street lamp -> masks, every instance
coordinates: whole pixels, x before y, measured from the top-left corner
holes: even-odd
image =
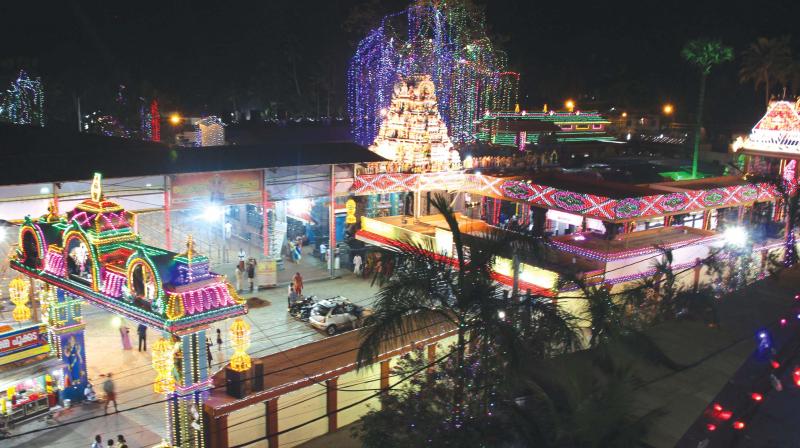
[[[175,126],[179,125],[182,121],[182,117],[177,113],[172,113],[169,118],[170,123]]]
[[[662,110],[665,115],[672,115],[674,111],[674,108],[672,104],[668,103],[663,106]]]
[[[568,99],[565,103],[565,107],[569,112],[573,112],[573,111],[575,107],[575,103],[572,99]]]

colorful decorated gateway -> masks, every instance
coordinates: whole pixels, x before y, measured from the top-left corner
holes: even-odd
[[[98,175],[92,188],[92,198],[85,200],[65,216],[58,216],[56,209],[36,220],[27,218],[21,228],[18,255],[11,263],[14,269],[80,296],[96,305],[158,330],[180,334],[201,325],[244,314],[246,309],[225,278],[210,271],[208,258],[195,252],[191,238],[184,253],[178,254],[142,243],[132,227],[134,217],[115,202],[105,199],[100,189]]]
[[[37,219],[26,218],[20,229],[18,250],[10,262],[11,267],[33,280],[34,288],[40,291],[44,308],[48,314],[48,336],[57,355],[69,368],[65,374],[76,393],[80,394],[86,381],[86,357],[82,342],[85,325],[80,318],[82,300],[160,332],[162,336],[152,350],[153,366],[157,373],[153,390],[166,395],[170,446],[203,447],[203,422],[198,416],[211,384],[212,365],[208,362],[205,331],[212,323],[247,313],[246,306],[224,277],[210,271],[208,258],[195,252],[191,236],[184,252],[179,254],[142,243],[134,228],[135,216],[102,195],[100,174],[95,174],[90,197],[64,216],[60,216],[55,205],[51,205],[49,213]],[[249,369],[250,361],[243,347],[231,359],[231,369],[242,371]],[[239,319],[234,325],[243,341],[249,334],[249,326]]]

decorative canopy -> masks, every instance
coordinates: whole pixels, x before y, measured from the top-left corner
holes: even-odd
[[[798,102],[782,101],[776,101],[771,103],[766,113],[753,128],[749,136],[743,140],[738,140],[734,144],[734,150],[744,149],[750,152],[764,152],[779,153],[783,155],[791,155],[800,156],[800,99]]]

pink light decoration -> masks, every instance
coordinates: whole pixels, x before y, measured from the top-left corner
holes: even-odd
[[[56,251],[48,251],[45,260],[45,272],[58,276],[65,276],[65,264],[64,259],[62,254]]]
[[[183,301],[186,314],[190,315],[204,311],[235,304],[235,303],[224,283],[218,282],[201,288],[181,293],[181,298]]]
[[[103,270],[103,288],[102,293],[109,296],[117,298],[121,297],[122,293],[122,287],[126,280],[124,276],[114,272],[107,270]]]
[[[92,219],[94,219],[95,214],[90,214],[84,211],[77,213],[69,220],[78,222],[79,226],[83,228],[89,224]]]

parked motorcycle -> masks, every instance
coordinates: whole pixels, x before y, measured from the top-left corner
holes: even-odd
[[[289,306],[289,314],[293,316],[302,320],[307,321],[312,308],[314,307],[317,301],[316,296],[308,296],[296,301]]]

